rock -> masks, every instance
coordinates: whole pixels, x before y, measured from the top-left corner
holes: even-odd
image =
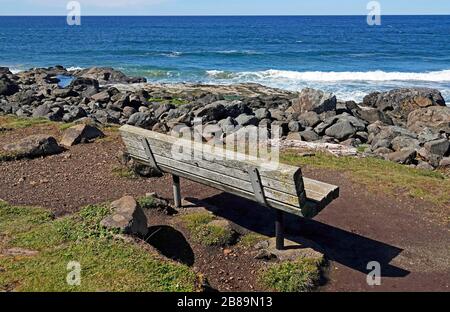
[[[450,135],[450,107],[433,106],[426,108],[418,109],[414,111],[409,114],[408,119],[407,126],[409,130],[419,134],[424,128],[428,128],[435,133],[440,132],[444,132]]]
[[[380,121],[385,124],[389,125],[393,125],[393,122],[391,118],[387,115],[381,111],[375,108],[363,108],[356,110],[356,116],[368,122],[369,123],[373,123],[377,121]]]
[[[5,78],[1,78],[1,75],[0,77],[0,96],[10,96],[18,92],[19,90],[19,86],[15,83]]]
[[[386,113],[392,117],[400,119],[404,121],[408,120],[408,116],[412,111],[432,106],[445,106],[445,101],[439,91],[437,90],[425,88],[411,88],[407,89],[396,89],[382,93],[373,93],[365,97],[363,101],[364,105],[367,106],[374,107]]]
[[[128,118],[127,124],[135,126],[144,128],[151,127],[156,123],[151,117],[148,113],[138,112],[133,114]]]
[[[71,107],[68,113],[64,114],[62,118],[63,121],[67,122],[71,122],[88,116],[86,112],[82,107],[78,106],[75,107]]]
[[[230,117],[235,118],[242,114],[246,114],[248,115],[252,114],[252,110],[244,103],[240,101],[233,101],[230,103],[226,101],[220,101],[224,106],[226,112],[226,116]]]
[[[269,109],[270,115],[271,113],[271,118],[278,121],[282,121],[286,120],[286,116],[285,112],[279,109]]]
[[[271,114],[269,110],[265,108],[262,108],[255,110],[254,114],[256,115],[254,116],[260,120],[266,119],[270,119],[271,118]]]
[[[141,237],[146,236],[148,232],[147,219],[142,209],[138,204],[134,198],[130,196],[126,196],[114,202],[110,205],[113,211],[112,214],[101,221],[101,225],[107,228],[112,229],[119,229],[126,234],[140,235]]]
[[[234,120],[238,123],[237,124],[243,127],[250,125],[255,126],[257,126],[259,123],[259,119],[252,115],[241,114]]]
[[[136,77],[128,77],[123,73],[119,71],[112,68],[103,67],[94,67],[76,71],[72,74],[77,77],[88,78],[96,80],[101,84],[106,85],[104,84],[123,83],[135,83],[146,82],[146,78]]]
[[[234,132],[236,125],[237,127],[237,123],[232,117],[228,117],[228,118],[222,120],[218,122],[218,124],[221,128],[223,133],[228,134]]]
[[[302,138],[300,133],[298,132],[291,132],[287,135],[286,140],[301,141],[303,141],[303,138]]]
[[[33,110],[32,117],[37,118],[43,117],[47,116],[50,112],[50,109],[48,105],[47,104],[43,104],[37,107]]]
[[[6,152],[11,154],[19,158],[27,157],[28,158],[40,157],[43,156],[56,154],[61,153],[63,149],[59,146],[55,138],[51,136],[45,135],[33,135],[23,139],[16,143],[12,143],[5,146],[3,148]]]
[[[404,136],[400,135],[393,139],[391,143],[392,147],[395,151],[399,151],[405,148],[414,149],[414,150],[418,150],[420,146],[420,142],[417,140],[407,136]]]
[[[427,142],[437,140],[441,138],[440,134],[432,131],[431,129],[427,128],[423,128],[423,130],[422,131],[418,133],[418,138],[419,142],[423,144]]]
[[[227,117],[225,108],[221,101],[219,101],[207,105],[199,109],[194,112],[195,117],[200,117],[205,122],[217,120],[220,120]]]
[[[340,121],[334,125],[330,127],[325,131],[326,135],[333,137],[341,141],[346,139],[350,137],[356,133],[355,129],[350,122],[346,121]]]
[[[302,130],[303,130],[303,128],[299,122],[297,121],[290,121],[288,125],[290,133],[291,132],[298,132]]]
[[[416,167],[417,169],[428,170],[434,170],[434,167],[430,164],[427,162],[423,161],[419,161]]]
[[[158,119],[162,117],[162,115],[168,112],[175,107],[174,105],[165,103],[164,104],[160,104],[156,110],[154,111],[155,117],[156,118]]]
[[[64,131],[60,144],[69,147],[78,144],[88,142],[95,139],[100,137],[104,137],[104,133],[97,128],[93,126],[84,124],[80,124],[69,128]]]
[[[317,141],[320,139],[319,135],[315,132],[311,130],[306,130],[299,133],[302,139],[307,142],[312,142]]]
[[[108,92],[107,91],[103,91],[101,92],[100,92],[91,96],[91,99],[95,101],[96,102],[102,103],[106,103],[109,102],[110,98],[110,96]]]
[[[446,156],[449,150],[450,146],[450,141],[446,139],[442,139],[438,140],[432,141],[425,143],[424,148],[429,152],[432,154],[438,155],[442,157],[442,156]]]
[[[319,114],[324,112],[336,110],[336,106],[337,102],[336,97],[330,93],[326,93],[320,90],[310,89],[312,88],[306,88],[301,91],[298,98],[294,100],[291,109],[295,112],[301,114],[306,112],[311,111],[315,112]]]
[[[445,168],[450,167],[450,157],[446,157],[442,158],[442,159],[439,164],[439,167]]]
[[[386,159],[395,162],[402,164],[411,164],[414,160],[415,159],[417,154],[415,150],[409,149],[405,149],[407,150],[403,150],[391,153],[386,155]]]
[[[298,117],[298,120],[303,127],[310,127],[314,128],[316,126],[320,123],[320,119],[318,114],[315,112],[309,111],[311,112],[306,112],[302,114]]]

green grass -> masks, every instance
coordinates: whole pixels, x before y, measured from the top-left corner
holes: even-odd
[[[373,190],[379,190],[391,194],[403,193],[414,198],[419,198],[439,206],[448,207],[450,200],[450,182],[448,177],[439,172],[412,168],[392,162],[370,157],[365,158],[345,157],[335,157],[322,153],[318,153],[313,157],[297,157],[294,151],[281,154],[281,161],[288,164],[299,166],[308,166],[319,168],[338,170],[347,172],[352,181],[356,183],[361,183]]]
[[[313,290],[317,285],[320,278],[320,262],[316,260],[304,258],[301,258],[295,261],[290,261],[274,264],[262,270],[259,277],[261,284],[272,290],[280,292],[307,292]]]
[[[52,124],[53,122],[46,118],[31,118],[19,117],[11,115],[7,115],[9,116],[0,116],[0,127],[9,130],[22,129],[35,126],[38,125],[45,125]]]
[[[157,98],[149,98],[147,101],[151,103],[165,103],[172,104],[176,106],[185,105],[189,103],[190,102],[181,98],[173,98],[169,99]]]
[[[255,233],[248,233],[246,234],[240,238],[239,244],[244,247],[249,248],[253,247],[258,243],[265,240],[269,239],[268,237],[261,234]]]
[[[116,237],[114,232],[104,229],[99,225],[99,221],[109,213],[109,208],[105,205],[87,207],[75,215],[54,220],[52,214],[44,209],[25,207],[15,207],[0,202],[0,250],[16,247],[39,251],[35,256],[0,256],[0,290],[31,291],[195,291],[196,275],[186,266],[163,260],[147,251],[136,243],[126,241]],[[70,261],[80,262],[81,268],[81,286],[71,286],[66,282],[67,266]]]
[[[121,178],[130,179],[136,179],[137,177],[133,170],[129,168],[122,166],[115,166],[112,170],[112,174],[117,177]]]
[[[142,209],[151,209],[156,207],[156,203],[154,197],[149,196],[145,196],[143,197],[139,197],[137,201],[139,205]]]
[[[216,218],[212,215],[208,213],[199,212],[201,213],[191,213],[186,215],[180,216],[181,221],[185,224],[191,235],[192,240],[205,246],[224,246],[228,244],[233,237],[233,233],[231,229],[215,225],[208,224]]]

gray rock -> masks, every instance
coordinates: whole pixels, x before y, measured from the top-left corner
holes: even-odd
[[[19,86],[15,83],[6,78],[2,78],[1,80],[0,78],[0,96],[10,96],[18,92],[19,90]]]
[[[122,115],[127,118],[128,118],[132,115],[137,112],[135,108],[130,106],[126,106],[123,108]]]
[[[218,122],[218,124],[224,133],[226,133],[226,134],[234,132],[237,125],[238,125],[236,121],[231,117],[226,118]]]
[[[50,108],[47,104],[43,104],[37,107],[33,110],[32,117],[37,118],[42,117],[46,117],[50,112]]]
[[[246,114],[248,115],[252,114],[252,110],[244,103],[240,101],[233,101],[230,103],[226,101],[221,101],[225,107],[226,115],[230,117],[235,118],[242,114]]]
[[[155,116],[157,119],[161,118],[161,116],[169,111],[174,108],[174,105],[165,103],[164,104],[160,104],[158,108],[154,111]]]
[[[320,123],[320,119],[318,114],[315,112],[309,111],[311,112],[306,112],[302,114],[298,117],[298,120],[303,127],[310,127],[314,128],[316,126]]]
[[[417,154],[415,150],[405,149],[407,150],[403,150],[391,153],[386,155],[386,159],[395,162],[402,164],[412,164]]]
[[[395,151],[399,151],[406,148],[411,149],[418,150],[420,146],[420,145],[419,141],[410,137],[400,135],[393,139],[391,143],[392,147]]]
[[[3,148],[7,153],[19,158],[25,157],[30,158],[39,157],[49,155],[57,154],[63,151],[63,150],[58,144],[55,138],[51,136],[45,135],[32,135],[18,141],[19,142],[9,144],[4,146]]]
[[[315,132],[311,130],[306,130],[299,133],[302,139],[307,142],[312,142],[317,141],[320,139],[319,135]]]
[[[244,127],[250,125],[257,126],[259,123],[259,119],[252,115],[240,114],[235,120],[238,124],[239,125]]]
[[[393,125],[393,122],[391,118],[387,115],[381,111],[375,108],[360,108],[362,109],[357,109],[356,112],[357,117],[358,117],[366,121],[371,124],[377,121],[380,121],[385,124],[389,125]]]
[[[268,109],[264,108],[262,108],[255,110],[254,113],[256,117],[257,118],[261,120],[266,119],[270,119],[271,117],[270,111]]]
[[[127,124],[139,127],[146,128],[152,126],[156,123],[151,117],[151,116],[145,113],[139,112],[137,112],[130,116],[130,117],[127,122]]]
[[[226,110],[223,104],[219,101],[220,102],[215,102],[207,105],[199,109],[194,112],[195,117],[197,117],[201,118],[205,122],[216,120],[220,120],[226,117],[227,117],[226,112]]]
[[[430,164],[427,162],[423,161],[419,161],[416,167],[417,169],[428,170],[434,170],[434,167]]]
[[[442,158],[442,159],[439,164],[439,167],[446,168],[450,167],[450,157],[446,157]]]
[[[450,141],[446,139],[442,139],[438,140],[432,141],[425,143],[424,148],[432,154],[438,155],[442,157],[442,156],[446,156],[449,150],[450,146]]]
[[[433,106],[426,108],[418,109],[414,111],[409,114],[408,119],[407,126],[409,130],[419,134],[424,128],[428,128],[435,133],[440,132],[444,132],[450,135],[450,107],[442,106]]]
[[[286,119],[286,115],[285,112],[279,109],[269,109],[270,115],[271,113],[271,118],[278,121],[284,121]]]
[[[302,130],[303,130],[303,128],[299,122],[297,121],[290,121],[288,125],[290,133],[291,132],[298,132]]]
[[[91,96],[91,99],[97,102],[104,103],[105,103],[109,102],[110,98],[108,91],[102,91],[102,92],[95,94]]]
[[[437,133],[432,131],[430,128],[423,128],[421,132],[418,133],[418,138],[419,142],[423,144],[427,142],[437,140],[441,138],[440,134]]]
[[[126,196],[114,202],[110,205],[113,211],[112,214],[101,221],[101,225],[107,228],[112,229],[118,229],[127,234],[139,235],[142,237],[148,234],[148,230],[147,219],[142,209],[138,204],[132,196]]]
[[[94,67],[76,71],[72,74],[77,77],[88,78],[99,81],[98,82],[103,85],[105,84],[122,83],[133,83],[146,82],[146,79],[141,77],[128,77],[123,73],[119,71],[112,68],[102,67]]]
[[[407,89],[396,89],[382,93],[373,93],[365,97],[363,101],[364,105],[377,108],[380,110],[388,113],[390,117],[399,118],[404,121],[408,120],[408,115],[415,110],[432,106],[445,106],[445,101],[439,91],[437,90],[425,88],[411,88]]]
[[[298,98],[294,100],[291,109],[295,112],[301,114],[309,111],[313,111],[319,114],[324,112],[336,110],[336,106],[337,102],[336,97],[330,93],[326,93],[320,90],[310,89],[312,88],[306,88],[301,91]]]
[[[69,128],[64,131],[60,144],[68,147],[82,143],[85,143],[104,136],[103,132],[97,128],[93,126],[84,124],[80,124]]]
[[[325,131],[326,135],[333,137],[341,141],[346,139],[352,136],[357,132],[350,122],[346,121],[340,121],[334,125],[330,127]]]
[[[386,147],[380,147],[374,150],[375,155],[376,154],[379,155],[391,154],[393,151],[390,149]]]

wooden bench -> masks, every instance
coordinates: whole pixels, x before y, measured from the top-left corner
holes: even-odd
[[[283,212],[285,212],[307,218],[311,218],[318,214],[321,210],[339,196],[339,187],[303,177],[300,168],[281,164],[274,170],[262,165],[262,160],[246,160],[246,156],[229,150],[222,150],[220,155],[210,149],[210,145],[184,140],[171,136],[131,126],[125,125],[119,129],[128,153],[134,160],[153,167],[162,172],[173,174],[173,184],[174,200],[177,207],[181,207],[180,177],[200,183],[247,199],[253,200],[264,206],[276,209],[276,237],[278,249],[284,249],[284,231]],[[189,156],[182,159],[174,156],[173,150],[179,148],[180,142],[190,147]],[[204,157],[194,157],[200,154]],[[241,158],[237,158],[240,154]]]

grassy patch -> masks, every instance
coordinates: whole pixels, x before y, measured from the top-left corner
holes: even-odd
[[[181,98],[175,98],[177,97],[169,99],[159,98],[149,98],[147,101],[151,103],[163,103],[172,104],[176,106],[185,105],[189,103],[190,102]]]
[[[344,157],[335,157],[321,153],[317,153],[315,157],[300,157],[296,156],[295,152],[288,152],[281,155],[282,162],[293,165],[300,166],[305,165],[313,167],[337,170],[341,170],[350,173],[350,177],[354,182],[364,184],[370,189],[382,190],[387,193],[394,194],[399,192],[404,193],[414,198],[419,198],[440,206],[448,206],[450,201],[450,183],[449,178],[439,172],[412,168],[392,162],[370,157],[366,158]]]
[[[320,264],[317,260],[302,258],[295,261],[282,262],[273,265],[263,270],[260,274],[260,282],[266,287],[272,290],[280,292],[305,292],[313,290],[317,285],[320,278]]]
[[[205,246],[223,246],[227,244],[233,237],[233,233],[231,229],[224,227],[210,224],[210,222],[214,221],[214,216],[208,213],[204,213],[191,213],[180,217],[182,221],[186,226],[190,232],[192,239],[196,242],[201,244]]]
[[[52,124],[53,122],[46,118],[33,118],[19,117],[11,115],[7,115],[9,116],[0,116],[0,124],[2,128],[12,130],[18,129],[22,129],[35,126],[38,125],[43,125]]]
[[[132,179],[136,179],[137,177],[133,170],[129,168],[122,166],[117,166],[112,169],[112,171],[113,175],[120,178]]]
[[[196,275],[186,266],[162,260],[148,252],[137,244],[124,241],[115,237],[111,232],[100,227],[99,221],[109,213],[109,208],[105,206],[88,206],[75,215],[53,221],[52,214],[41,208],[13,207],[0,202],[0,237],[7,237],[0,241],[0,250],[15,247],[25,248],[39,251],[37,255],[29,257],[13,256],[0,256],[0,266],[3,270],[0,276],[0,290],[31,291],[195,291]],[[70,271],[67,264],[72,261],[80,262],[81,270],[81,284],[77,286],[70,286],[66,281],[67,275]]]
[[[145,197],[138,198],[137,203],[138,201],[139,206],[143,209],[151,209],[156,207],[157,205],[155,200],[154,197],[148,196],[143,196]]]
[[[268,239],[268,237],[261,234],[255,233],[248,233],[241,237],[239,243],[242,246],[248,248],[254,247],[256,244],[260,242]]]

